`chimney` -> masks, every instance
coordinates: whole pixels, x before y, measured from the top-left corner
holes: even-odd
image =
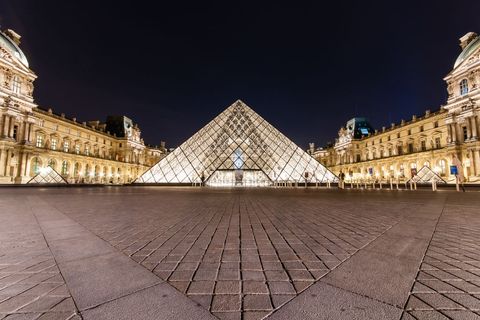
[[[3,32],[15,43],[15,44],[20,45],[20,42],[21,36],[17,33],[11,29],[8,29]]]
[[[472,41],[478,37],[478,34],[474,32],[469,32],[463,36],[459,39],[462,50],[466,48],[465,47],[469,45]]]

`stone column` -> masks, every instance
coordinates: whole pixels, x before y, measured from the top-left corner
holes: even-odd
[[[30,173],[31,159],[32,158],[30,154],[27,154],[26,159],[25,167],[24,176],[29,176]]]
[[[478,139],[477,126],[477,118],[476,116],[472,116],[471,118],[472,124],[472,136],[474,140]]]
[[[28,138],[27,140],[30,144],[32,141],[32,135],[33,123],[28,123],[28,128],[27,133],[28,131]]]
[[[10,117],[8,115],[4,115],[3,128],[3,133],[2,131],[3,137],[8,137],[9,133],[10,121]]]
[[[450,143],[452,142],[452,129],[451,124],[447,124],[447,142]]]
[[[6,164],[7,150],[0,150],[0,176],[5,176],[6,174]]]
[[[455,144],[457,140],[457,134],[456,125],[454,122],[452,125],[451,123],[452,133],[452,143],[454,143]]]
[[[476,173],[475,173],[477,176],[480,175],[480,150],[476,150],[474,151],[473,152],[474,158],[473,163],[474,161],[475,167]]]
[[[14,117],[10,117],[10,121],[9,136],[8,134],[9,138],[13,138],[14,124]]]

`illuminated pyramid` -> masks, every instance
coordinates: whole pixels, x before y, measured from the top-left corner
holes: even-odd
[[[194,135],[138,178],[135,183],[181,184],[204,183],[213,186],[266,186],[285,183],[306,182],[312,183],[333,182],[337,181],[337,177],[316,160],[291,141],[240,100],[238,100],[196,133]]]
[[[425,183],[431,183],[436,180],[436,183],[446,183],[446,181],[442,178],[440,176],[427,166],[423,166],[416,174],[415,176],[411,178],[408,182]]]
[[[26,183],[29,184],[67,184],[67,181],[51,167],[47,166],[48,167],[42,168],[40,169],[38,174],[34,176],[31,180]]]

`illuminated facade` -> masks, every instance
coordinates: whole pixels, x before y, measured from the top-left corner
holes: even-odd
[[[37,77],[29,67],[27,58],[19,47],[21,37],[10,29],[0,33],[0,184],[25,183],[49,165],[69,183],[129,183],[165,155],[165,148],[148,148],[141,138],[140,128],[126,117],[108,117],[106,122],[94,121],[78,123],[75,118],[69,119],[63,114],[54,114],[51,109],[43,110],[35,104],[33,96],[33,83]]]
[[[186,184],[203,183],[210,186],[254,186],[287,185],[298,183],[318,183],[336,181],[336,177],[322,165],[281,133],[241,101],[237,101],[218,116],[140,177],[136,183],[165,183]]]
[[[456,177],[449,172],[455,156],[462,165],[461,171],[467,182],[480,182],[480,144],[479,140],[480,120],[480,37],[471,31],[460,39],[461,53],[455,62],[453,70],[443,79],[447,82],[448,103],[435,112],[428,111],[421,117],[413,116],[410,121],[403,121],[399,124],[391,124],[389,128],[384,127],[380,130],[373,130],[365,119],[359,118],[353,119],[340,129],[335,144],[326,148],[316,149],[312,143],[308,152],[337,174],[343,171],[346,180],[386,180],[392,177],[404,181],[410,179],[414,173],[426,165],[448,182],[454,182]]]

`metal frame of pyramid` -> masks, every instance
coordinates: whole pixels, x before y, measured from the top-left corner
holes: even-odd
[[[221,113],[186,141],[140,176],[134,183],[165,184],[194,184],[204,182],[208,185],[222,185],[237,184],[262,186],[285,183],[305,182],[314,183],[337,182],[337,178],[333,173],[290,140],[240,100],[238,100]]]
[[[56,171],[50,166],[48,166],[39,170],[41,171],[26,183],[28,184],[68,184],[68,182]]]
[[[442,178],[429,167],[428,166],[424,166],[417,172],[418,173],[406,182],[425,183],[432,183],[434,179],[438,183],[446,183],[446,181]]]

